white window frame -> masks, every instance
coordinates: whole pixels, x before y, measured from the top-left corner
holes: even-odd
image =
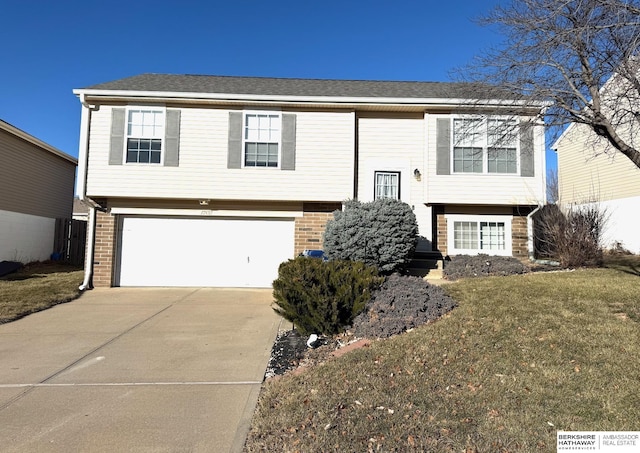
[[[166,119],[166,107],[162,106],[144,105],[132,105],[126,107],[125,111],[124,138],[124,142],[123,163],[126,165],[133,165],[150,166],[148,165],[160,166],[164,165],[165,149]],[[149,162],[127,162],[128,150],[128,140],[131,139],[159,139],[161,143],[160,154],[160,162],[155,163]],[[135,112],[136,111],[149,111],[162,113],[162,124],[161,133],[134,135],[130,135],[129,130],[129,120],[131,112]]]
[[[374,173],[374,183],[373,181],[374,189],[373,198],[374,200],[378,199],[377,194],[377,179],[378,175],[393,175],[397,176],[397,187],[396,185],[397,196],[391,199],[401,200],[402,190],[402,184],[401,180],[402,176],[402,172],[395,170],[375,170]],[[390,197],[382,197],[385,198],[392,198]]]
[[[447,222],[447,253],[450,255],[472,255],[483,254],[499,256],[512,256],[513,252],[512,243],[512,226],[513,216],[505,215],[474,215],[452,214],[445,214],[445,218]],[[505,247],[503,250],[480,249],[482,248],[472,249],[456,249],[455,245],[454,228],[455,222],[476,222],[478,225],[478,247],[480,247],[480,224],[485,222],[492,223],[504,223]]]
[[[276,170],[281,168],[282,158],[282,131],[283,123],[282,112],[277,110],[244,110],[242,113],[242,143],[241,168],[257,169],[272,169]],[[277,139],[265,142],[249,140],[247,138],[247,129],[248,123],[247,118],[251,115],[261,115],[276,116],[279,118],[280,124]],[[278,148],[277,161],[277,166],[268,166],[246,165],[246,147],[247,143],[276,143]]]
[[[519,120],[509,116],[482,116],[460,115],[451,117],[450,152],[450,166],[452,174],[473,175],[510,176],[516,176],[520,174],[520,147]],[[456,142],[455,125],[457,120],[481,120],[481,128],[480,139],[477,143],[477,147],[482,149],[482,172],[474,172],[456,171],[454,155],[456,147],[461,148],[465,146],[456,146]],[[514,135],[514,146],[516,158],[516,168],[514,172],[489,172],[489,150],[491,147],[489,141],[490,134],[488,125],[489,121],[508,121],[513,123],[515,128]],[[507,148],[503,146],[499,148]]]

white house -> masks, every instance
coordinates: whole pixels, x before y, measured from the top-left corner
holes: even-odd
[[[321,249],[324,224],[346,199],[372,200],[376,197],[397,197],[412,206],[419,222],[422,250],[434,250],[446,255],[484,253],[528,257],[527,217],[545,198],[544,134],[542,125],[519,128],[532,113],[523,111],[523,118],[500,114],[501,105],[513,106],[518,100],[486,100],[484,113],[467,85],[449,83],[293,79],[145,74],[74,90],[82,105],[77,194],[90,206],[89,229],[95,231],[95,240],[88,240],[88,261],[85,285],[114,286],[241,286],[268,287],[276,276],[279,263],[307,249]],[[496,125],[508,126],[508,139],[498,142],[491,132]]]

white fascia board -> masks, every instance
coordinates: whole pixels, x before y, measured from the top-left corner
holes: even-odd
[[[569,125],[557,139],[550,145],[550,149],[557,153],[557,149],[560,143],[574,126],[576,123],[573,122],[569,124]]]
[[[187,92],[141,91],[113,90],[93,90],[77,89],[72,92],[77,95],[135,98],[197,99],[244,103],[248,101],[317,104],[315,103],[345,105],[353,104],[362,105],[415,105],[438,106],[468,106],[475,103],[488,106],[500,106],[509,107],[521,105],[526,106],[524,101],[494,99],[490,100],[451,98],[412,98],[358,97],[312,96],[266,95],[216,93]],[[541,103],[540,108],[545,107]]]
[[[288,218],[303,217],[303,211],[254,211],[223,210],[201,209],[173,209],[151,208],[119,207],[114,207],[110,209],[111,214],[126,215],[168,216],[210,217],[217,217],[266,218]]]
[[[4,130],[11,134],[43,149],[76,165],[78,164],[78,160],[75,158],[29,134],[19,129],[4,121],[0,120],[0,129]]]

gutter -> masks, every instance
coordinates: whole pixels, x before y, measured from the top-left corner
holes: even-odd
[[[78,174],[76,191],[79,199],[83,204],[89,208],[86,255],[85,260],[85,270],[83,282],[78,289],[82,291],[93,288],[92,277],[93,279],[93,268],[95,249],[95,228],[96,210],[105,211],[100,205],[86,195],[86,185],[88,162],[89,140],[89,135],[91,112],[97,106],[88,104],[85,99],[85,95],[81,92],[79,96],[82,105],[78,165]]]
[[[522,100],[483,99],[443,98],[378,97],[350,96],[324,96],[320,95],[310,96],[271,94],[241,94],[219,93],[128,90],[83,89],[77,89],[72,91],[82,99],[86,96],[91,97],[143,99],[153,98],[162,99],[184,99],[216,101],[226,103],[236,103],[243,105],[251,101],[259,103],[294,103],[314,105],[319,104],[329,104],[337,106],[347,106],[351,107],[364,106],[413,106],[436,107],[469,106],[470,101],[486,106],[503,107],[527,107],[528,103]],[[537,106],[541,108],[546,105],[541,102]]]

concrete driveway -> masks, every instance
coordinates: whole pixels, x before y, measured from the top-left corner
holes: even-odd
[[[202,288],[174,289],[112,288],[89,291],[75,301],[0,326],[0,443],[3,452],[234,452],[242,449],[280,320],[270,308],[271,291]]]

